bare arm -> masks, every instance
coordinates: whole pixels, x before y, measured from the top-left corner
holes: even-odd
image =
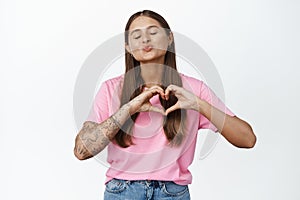
[[[166,110],[166,114],[167,114],[175,110],[180,108],[187,109],[191,109],[201,113],[203,115],[210,121],[214,124],[220,133],[232,144],[237,147],[244,148],[253,148],[256,142],[256,137],[250,125],[246,122],[242,120],[235,116],[235,117],[230,116],[219,110],[205,101],[200,99],[199,97],[181,87],[174,85],[170,85],[166,90],[166,98],[168,99],[169,94],[172,93],[178,98],[178,102],[174,105]]]
[[[253,148],[256,142],[256,137],[251,127],[248,123],[241,119],[235,116],[233,117],[228,115],[214,107],[205,101],[198,99],[198,106],[199,110],[198,111],[214,124],[221,134],[232,144],[237,147],[244,148]]]
[[[88,121],[84,123],[82,128],[76,137],[75,142],[74,153],[76,157],[80,160],[84,160],[90,158],[94,156],[103,150],[115,136],[120,128],[126,121],[130,116],[137,112],[144,112],[151,111],[158,112],[164,115],[164,111],[159,108],[152,106],[148,99],[159,93],[163,96],[163,89],[157,86],[153,86],[139,95],[126,104],[123,105],[115,114],[111,116],[100,124],[94,122]]]
[[[121,125],[124,124],[130,115],[129,112],[129,106],[125,104],[125,105],[118,110],[115,114],[111,116],[100,124],[94,122],[88,121],[84,123],[82,128],[76,137],[75,142],[74,155],[80,160],[84,160],[93,157],[104,149],[114,137],[120,128]]]

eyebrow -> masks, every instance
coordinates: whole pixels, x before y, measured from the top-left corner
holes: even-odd
[[[155,27],[156,28],[160,28],[156,25],[151,25],[149,26],[145,29],[149,29]],[[135,32],[142,30],[140,29],[136,29],[134,30],[129,34],[131,35]]]

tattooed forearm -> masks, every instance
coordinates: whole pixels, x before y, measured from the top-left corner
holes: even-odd
[[[129,107],[125,105],[119,109],[115,114],[111,116],[106,120],[99,124],[94,122],[88,121],[84,123],[82,128],[78,134],[76,138],[75,143],[74,153],[77,158],[81,160],[87,159],[92,157],[102,151],[109,143],[114,137],[116,133],[117,133],[121,126],[127,119],[130,116],[128,111]]]

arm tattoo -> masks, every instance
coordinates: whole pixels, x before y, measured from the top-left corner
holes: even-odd
[[[123,107],[118,110],[115,114],[111,116],[106,120],[99,124],[94,122],[88,121],[84,123],[82,128],[76,138],[74,152],[76,156],[80,159],[86,159],[94,156],[103,150],[109,143],[113,139],[115,135],[121,127],[121,124],[123,124],[129,116],[128,111],[128,107]]]

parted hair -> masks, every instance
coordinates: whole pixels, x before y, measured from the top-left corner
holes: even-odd
[[[121,96],[120,107],[127,103],[131,100],[137,96],[142,93],[145,82],[141,76],[140,62],[135,59],[125,48],[125,64],[126,66]],[[181,144],[184,137],[184,123],[186,116],[186,110],[179,109],[170,113],[166,116],[164,120],[163,127],[164,132],[167,139],[170,143],[170,145],[177,146]],[[175,46],[174,41],[169,45],[165,55],[164,62],[163,76],[161,82],[162,83],[161,87],[165,90],[168,85],[173,84],[178,86],[182,86],[182,81],[176,67],[176,61]],[[127,120],[119,130],[115,136],[115,140],[118,145],[125,148],[133,144],[132,139],[132,129],[133,125],[139,114],[140,113],[135,113]],[[125,28],[125,44],[128,44],[128,34],[129,28],[131,24],[134,20],[140,16],[144,16],[149,17],[158,21],[161,26],[165,31],[167,35],[172,34],[169,25],[163,17],[157,13],[149,10],[144,10],[136,13],[131,16],[128,21]],[[170,95],[168,102],[160,97],[159,97],[161,105],[166,109],[170,107],[176,103],[177,99],[174,95]]]

